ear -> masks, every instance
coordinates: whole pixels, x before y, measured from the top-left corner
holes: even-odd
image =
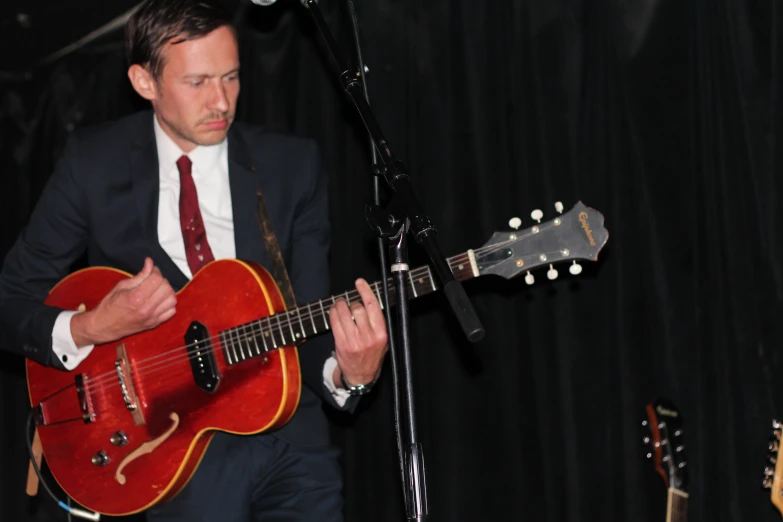
[[[157,83],[149,71],[145,68],[137,64],[132,64],[128,70],[128,76],[135,91],[142,97],[150,101],[157,99],[159,93],[158,92]]]

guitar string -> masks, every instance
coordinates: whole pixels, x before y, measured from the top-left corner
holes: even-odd
[[[273,335],[277,333],[284,339],[284,332],[292,327],[291,311],[281,311],[275,314],[248,323],[253,329],[250,334],[268,331]],[[136,362],[131,365],[136,372],[149,368],[145,364],[175,352],[181,354],[182,350],[195,347],[196,342],[180,347],[174,348],[143,360]],[[316,305],[319,309],[312,310],[313,303],[309,303],[311,312],[300,313],[302,321],[312,322],[316,319],[322,321],[325,316],[320,310],[320,305],[325,301],[334,301],[337,295],[317,301]],[[502,248],[507,244],[517,240],[508,240],[499,244],[478,249],[473,252],[485,255]],[[422,275],[430,276],[430,267],[426,265],[416,268],[410,272],[413,279],[420,279]],[[90,379],[91,385],[99,385],[102,379],[107,377],[113,380],[117,370],[111,370]],[[458,266],[469,260],[467,253],[457,255],[448,260],[449,264]],[[284,325],[277,326],[270,323],[276,318],[278,314],[287,316],[281,322],[285,321]],[[354,299],[359,297],[357,290],[347,291],[349,299]],[[378,291],[382,282],[378,281],[370,285],[374,291]],[[242,337],[229,339],[229,341],[246,340],[251,337],[246,335]],[[219,334],[210,338],[198,342],[203,342],[219,340]],[[246,329],[248,325],[240,325],[226,330],[242,328]],[[265,321],[269,324],[265,329],[261,323]],[[261,328],[260,332],[255,327],[256,322]],[[340,299],[345,294],[339,294]]]
[[[236,335],[227,340],[233,344],[252,339],[256,334],[268,331],[272,335],[278,333],[285,342],[285,330],[292,330],[294,320],[298,320],[312,322],[318,317],[320,321],[324,315],[319,309],[313,312],[295,314],[290,311],[281,311],[274,315],[254,321],[245,325],[241,325],[226,330],[235,330]],[[195,347],[196,343],[187,345],[169,350],[135,363],[131,364],[131,369],[140,374],[149,369],[154,369],[154,365],[165,364],[169,359],[158,361],[161,357],[177,352],[176,358],[178,363],[182,355],[182,350]],[[516,238],[488,247],[478,248],[473,252],[483,256],[503,248],[509,243],[518,241],[523,238]],[[85,389],[90,391],[101,384],[104,378],[114,379],[117,370],[113,370],[92,379]],[[410,271],[411,279],[419,279],[425,274],[430,278],[431,267],[425,265]],[[456,265],[463,264],[469,258],[468,254],[459,254],[448,260],[450,265]],[[199,357],[201,353],[213,353],[218,350],[210,348],[188,357],[188,359]],[[279,321],[285,323],[277,326],[271,325],[271,320],[279,315],[285,315],[285,319],[278,317]],[[354,290],[347,292],[349,299],[359,297],[358,292]],[[212,341],[219,340],[219,334],[210,338],[198,341],[202,343]],[[370,285],[376,292],[381,282],[375,282]],[[262,321],[267,321],[269,325],[265,331]],[[332,301],[337,296],[331,296]],[[324,301],[320,299],[319,306]],[[240,332],[240,328],[245,332]]]
[[[225,330],[253,329],[249,332],[245,332],[239,336],[233,336],[227,340],[232,343],[250,339],[252,334],[268,332],[272,335],[277,334],[285,340],[285,331],[290,329],[293,325],[290,311],[282,310],[274,314],[251,322],[245,325],[240,325]],[[195,347],[197,343],[192,343],[184,346],[177,347],[132,364],[132,369],[138,372],[147,369],[150,363],[155,364],[162,362],[155,360],[173,353],[182,354],[183,350]],[[314,310],[310,313],[300,313],[301,319],[310,323],[315,320],[322,322],[329,312],[320,312],[320,305],[325,301],[332,300],[338,296],[331,296],[317,302],[318,309]],[[116,374],[116,370],[111,370],[90,379],[91,385],[97,385],[106,377],[113,379]],[[421,267],[410,272],[415,274],[414,279],[419,279],[423,272],[428,272],[428,267]],[[348,291],[348,298],[352,300],[359,297],[358,291]],[[219,340],[219,334],[198,342],[214,341]],[[379,290],[381,282],[375,282],[370,285],[374,291]],[[272,321],[280,314],[281,325],[273,325]],[[263,322],[269,323],[267,327],[262,326]],[[202,353],[208,353],[205,349]],[[344,293],[338,297],[342,298]],[[281,317],[285,315],[285,320]],[[310,307],[312,310],[312,302]]]
[[[139,362],[132,366],[132,368],[138,376],[138,380],[142,382],[146,376],[171,367],[173,365],[177,365],[185,361],[202,356],[201,354],[210,354],[219,351],[219,348],[208,348],[196,354],[189,355],[182,352],[183,347],[164,352],[164,354],[170,354],[173,352],[178,352],[174,356],[148,364],[142,364],[154,359],[159,358],[159,354]],[[253,340],[259,333],[263,334],[265,330],[260,320],[234,328],[236,334],[227,340],[233,347],[238,342]],[[107,380],[111,382],[116,382],[116,370],[105,373],[106,379],[95,378],[87,385],[86,390],[93,391]],[[273,334],[277,332],[280,333],[280,337],[285,341],[285,336],[284,332],[291,329],[293,325],[293,320],[286,317],[286,324],[267,329]],[[415,270],[419,276],[421,271],[427,271],[429,267],[425,266]],[[311,316],[308,314],[304,314],[303,319],[310,320]],[[263,319],[270,323],[274,315]],[[454,261],[458,263],[459,258],[465,255],[455,256]],[[320,316],[324,314],[319,312],[315,312],[312,316]],[[252,355],[252,349],[248,343],[246,347]],[[283,347],[293,343],[288,343],[282,342]],[[370,286],[378,286],[381,282],[377,282]],[[354,297],[358,296],[358,293],[354,292]],[[481,253],[486,253],[487,248]],[[240,327],[243,331],[239,331]],[[247,360],[246,356],[243,360]],[[119,382],[115,383],[119,386]]]

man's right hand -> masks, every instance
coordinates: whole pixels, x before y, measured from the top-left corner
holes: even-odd
[[[132,278],[121,281],[109,292],[95,309],[74,316],[71,320],[71,334],[77,347],[108,343],[136,333],[156,327],[174,316],[176,312],[176,295],[169,283],[154,265],[151,258],[146,258],[143,269]]]

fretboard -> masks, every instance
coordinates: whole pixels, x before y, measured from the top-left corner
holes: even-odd
[[[283,346],[298,343],[308,338],[327,332],[330,328],[328,310],[340,299],[345,299],[348,304],[362,299],[355,289],[260,319],[220,332],[219,336],[226,362],[230,365],[258,356]],[[437,291],[439,289],[429,265],[408,271],[407,291],[408,297],[412,299]],[[478,271],[471,251],[447,259],[455,279],[462,281],[475,277]],[[383,309],[382,282],[379,281],[370,285]],[[396,302],[396,295],[393,279],[389,278],[389,301],[393,306]]]
[[[666,522],[687,522],[687,505],[688,495],[686,492],[673,488],[669,488],[668,493],[667,517]]]

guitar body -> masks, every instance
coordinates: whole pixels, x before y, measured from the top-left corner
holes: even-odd
[[[41,405],[38,431],[48,466],[62,489],[83,507],[108,515],[129,515],[172,498],[188,483],[216,431],[240,434],[258,433],[282,426],[291,418],[298,404],[301,386],[297,349],[291,345],[230,366],[217,333],[284,310],[284,301],[272,277],[260,265],[234,260],[218,260],[207,265],[178,293],[177,313],[172,319],[152,330],[94,348],[91,354],[71,373],[27,361],[27,378],[31,405]],[[131,275],[108,268],[90,268],[74,273],[59,283],[46,299],[47,304],[71,310],[94,308],[117,283]],[[185,336],[195,321],[206,327],[212,341],[213,359],[219,380],[210,392],[197,385]],[[128,408],[128,397],[136,409]]]

